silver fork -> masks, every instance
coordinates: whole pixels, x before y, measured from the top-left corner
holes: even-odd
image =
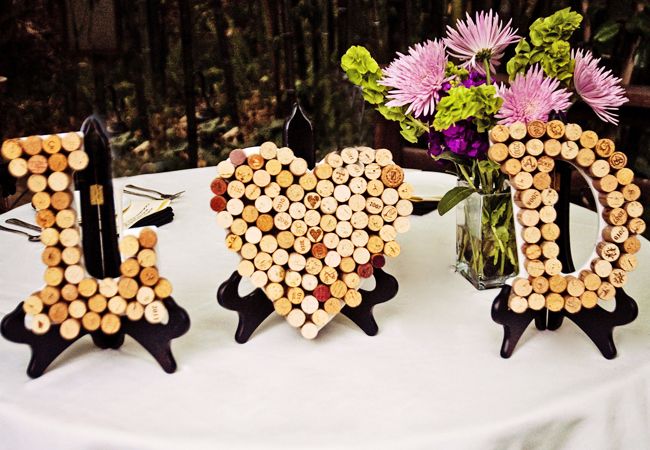
[[[180,197],[185,191],[181,191],[173,194],[166,194],[153,189],[145,188],[130,184],[125,186],[124,192],[133,195],[142,195],[140,196],[156,199],[165,199],[174,200]],[[133,189],[141,191],[146,192],[157,194],[160,198],[156,198],[145,194],[141,194],[131,191],[127,191],[126,189]]]
[[[19,234],[26,236],[27,236],[29,241],[32,242],[36,242],[40,241],[40,236],[33,235],[19,230],[17,230],[0,225],[0,230],[12,233]]]
[[[5,223],[18,226],[32,230],[40,233],[42,231],[40,227],[16,218],[10,218],[5,221]]]

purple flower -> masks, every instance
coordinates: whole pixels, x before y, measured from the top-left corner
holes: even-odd
[[[472,121],[469,119],[458,122],[447,129],[439,132],[433,131],[429,133],[429,154],[433,156],[440,155],[444,150],[448,150],[457,155],[471,158],[484,159],[487,153],[489,145],[486,133],[479,133]]]

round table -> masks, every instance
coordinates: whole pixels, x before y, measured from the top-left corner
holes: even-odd
[[[649,448],[650,439],[650,313],[645,303],[650,285],[650,250],[645,239],[639,256],[640,268],[631,274],[627,292],[641,304],[638,320],[614,331],[619,357],[606,361],[587,337],[568,320],[557,332],[540,332],[530,326],[510,360],[499,357],[503,328],[490,320],[491,303],[499,290],[477,291],[452,269],[455,253],[455,214],[440,217],[436,212],[413,218],[411,231],[399,237],[403,253],[385,268],[399,280],[401,290],[394,299],[375,308],[380,334],[370,338],[341,314],[325,327],[315,341],[307,341],[275,314],[268,318],[245,345],[234,343],[237,314],[219,307],[215,297],[217,286],[233,272],[239,257],[224,248],[224,234],[209,207],[211,181],[216,172],[214,167],[114,180],[117,187],[133,183],[171,192],[186,189],[186,194],[174,203],[175,221],[159,229],[160,271],[175,284],[174,299],[191,314],[192,329],[171,344],[180,368],[174,375],[164,373],[150,355],[130,338],[120,350],[97,350],[87,335],[58,358],[40,379],[30,380],[25,373],[29,348],[0,339],[0,438],[4,448],[88,449],[203,448],[445,448]],[[16,235],[0,233],[0,314],[5,315],[42,284],[41,246]],[[589,252],[596,224],[596,214],[573,206],[572,233],[576,263]],[[406,176],[420,194],[442,193],[455,183],[450,176],[408,170]],[[0,216],[0,223],[11,216],[34,221],[28,205]]]

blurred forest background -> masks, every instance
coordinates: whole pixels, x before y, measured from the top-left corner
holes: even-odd
[[[107,117],[115,155],[115,175],[126,175],[216,164],[232,148],[257,144],[270,139],[280,143],[283,122],[296,95],[314,124],[317,148],[322,152],[353,143],[373,144],[378,116],[365,108],[360,94],[346,81],[338,63],[349,45],[365,45],[381,63],[389,63],[396,51],[404,51],[415,42],[442,36],[447,25],[451,25],[467,12],[492,8],[526,35],[529,23],[568,5],[586,16],[573,44],[592,49],[631,87],[631,106],[624,110],[618,132],[619,146],[636,156],[631,158],[640,173],[650,174],[647,124],[650,51],[650,13],[643,2],[623,0],[542,1],[538,0],[252,0],[1,0],[0,11],[0,138],[79,129],[83,118],[95,111]]]

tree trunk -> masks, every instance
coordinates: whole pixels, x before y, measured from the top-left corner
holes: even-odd
[[[165,37],[163,29],[163,23],[161,11],[161,0],[146,0],[147,24],[149,47],[149,64],[151,73],[153,90],[156,95],[154,95],[154,102],[158,105],[166,96],[165,70],[166,52]]]
[[[307,78],[307,63],[304,31],[302,23],[303,23],[303,18],[299,13],[298,8],[299,0],[291,0],[291,9],[290,9],[292,20],[293,41],[295,42],[296,58],[297,71],[299,79],[304,82]]]
[[[274,76],[274,89],[277,103],[276,106],[277,112],[280,109],[278,109],[282,92],[282,80],[280,62],[280,49],[278,39],[278,34],[277,7],[276,0],[262,0],[262,6],[267,38],[272,56],[272,68]]]
[[[194,84],[194,69],[192,49],[192,27],[191,8],[188,0],[178,0],[179,13],[180,19],[181,43],[184,80],[185,108],[187,123],[187,134],[189,163],[190,167],[198,167],[198,145],[196,115],[196,102]]]
[[[224,73],[224,81],[226,93],[226,111],[230,116],[235,124],[239,124],[238,101],[238,92],[234,77],[233,66],[231,60],[230,48],[226,31],[228,26],[226,18],[224,14],[222,0],[213,0],[213,6],[218,38],[217,41],[219,54],[220,64]]]

